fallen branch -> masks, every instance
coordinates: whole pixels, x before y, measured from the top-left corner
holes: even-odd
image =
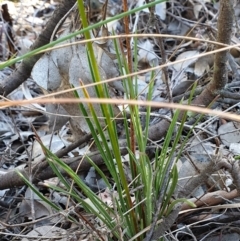
[[[220,190],[213,192],[205,194],[204,196],[199,199],[200,198],[192,198],[188,200],[192,202],[196,205],[196,208],[204,206],[206,207],[210,207],[215,205],[219,205],[223,203],[227,200],[231,200],[239,196],[239,195],[236,189],[232,190],[234,191],[229,192],[222,190]],[[182,206],[181,211],[186,210],[193,209],[186,203],[185,202]]]
[[[98,152],[94,153],[93,153],[87,157],[80,156],[73,158],[61,159],[75,172],[78,168],[80,173],[80,171],[88,170],[92,166],[89,162],[89,158],[98,166],[100,166],[104,164],[104,160],[102,158],[101,154]],[[33,184],[37,184],[38,182],[43,181],[56,176],[52,169],[48,164],[46,160],[37,164],[32,168],[31,172],[33,177],[32,182]],[[25,184],[22,178],[13,170],[2,176],[1,175],[0,190],[3,190],[8,188],[19,187],[25,185]],[[29,180],[28,168],[21,170],[22,175],[23,175]],[[121,151],[122,155],[128,154],[127,153],[127,149],[122,149]],[[67,172],[66,174],[62,169],[61,173],[66,176],[67,176]],[[80,169],[79,167],[79,163],[81,160]]]

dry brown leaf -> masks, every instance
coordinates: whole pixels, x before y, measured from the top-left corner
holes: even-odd
[[[80,86],[80,80],[85,85],[91,84],[93,82],[88,62],[87,54],[85,46],[78,44],[59,49],[54,50],[49,54],[44,55],[37,63],[33,69],[32,75],[37,84],[48,91],[56,92],[60,90],[65,90],[71,88],[72,86],[76,87]],[[89,129],[85,120],[80,112],[78,104],[65,105],[63,104],[62,106],[70,116],[81,116],[72,118],[71,123],[75,133],[82,134],[82,132],[89,132]],[[101,60],[98,67],[102,80],[118,76],[118,71],[112,59],[104,52],[102,52]],[[86,89],[90,97],[97,97],[94,87],[87,87]],[[59,98],[74,98],[74,92],[70,92],[56,96]],[[102,117],[100,105],[96,104],[94,106],[97,116]],[[121,82],[117,81],[111,84],[115,88],[122,88]],[[78,94],[80,98],[85,98],[82,90],[78,90]],[[96,59],[98,59],[97,53],[98,55],[97,47],[93,44]],[[114,113],[116,114],[120,112],[117,107],[113,106]],[[86,111],[90,114],[89,107],[85,104]],[[69,43],[73,41],[66,41]]]

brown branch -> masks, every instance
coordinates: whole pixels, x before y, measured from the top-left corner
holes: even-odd
[[[205,89],[193,103],[197,105],[201,105],[208,106],[221,91],[227,83],[228,77],[227,71],[228,51],[222,51],[215,54],[214,67],[214,73],[212,81],[209,83]],[[234,17],[233,5],[231,0],[221,0],[220,3],[218,23],[218,29],[217,42],[223,43],[229,45],[231,44],[232,29],[233,25]],[[216,48],[218,49],[223,48],[217,44]]]
[[[185,187],[180,188],[178,192],[178,197],[181,198],[187,198],[192,194],[195,189],[206,182],[211,175],[221,169],[228,169],[230,172],[232,169],[232,165],[229,163],[225,161],[221,161],[217,159],[219,159],[219,157],[214,157],[215,160],[212,160],[207,167],[203,170],[201,172],[198,176],[194,177],[188,182],[183,186]]]
[[[6,31],[6,34],[9,51],[8,58],[9,60],[17,51],[14,45],[14,38],[12,32],[13,23],[12,18],[8,10],[8,6],[7,4],[3,4],[2,7],[2,16],[4,21],[8,23],[7,27],[6,25],[6,30],[4,27],[4,31]]]
[[[78,168],[80,173],[80,171],[88,170],[92,166],[89,162],[89,158],[98,166],[100,166],[104,164],[104,160],[103,160],[101,155],[97,152],[87,156],[90,158],[80,156],[73,158],[63,159],[64,163],[65,163],[75,172]],[[47,161],[43,161],[35,165],[32,170],[33,176],[32,183],[35,184],[39,182],[56,176],[52,169],[51,168],[47,163]],[[22,178],[13,170],[2,176],[1,175],[0,190],[3,190],[8,188],[24,186],[25,184]],[[29,179],[28,168],[27,168],[23,170],[22,169],[21,174],[25,176],[25,178]],[[127,153],[127,149],[122,149],[120,154],[124,155]],[[67,173],[62,170],[59,171],[64,175],[67,176]],[[79,169],[79,164],[80,160],[81,162],[80,168]]]
[[[13,171],[1,176],[0,189],[1,191],[1,188],[6,189],[4,187],[8,186],[10,187],[8,188],[25,185],[23,181],[15,171]],[[47,161],[43,161],[35,166],[34,167],[31,173],[35,173],[36,175],[33,180],[37,181],[40,177],[40,180],[46,180],[48,176],[50,176],[54,175],[51,169],[50,171],[48,165]],[[61,150],[58,151],[55,155],[60,158],[67,154],[69,152],[76,148],[82,144],[90,140],[92,136],[91,134],[88,134],[78,140],[74,143]],[[26,178],[27,176],[27,169],[21,172]],[[74,165],[74,161],[78,161],[77,157],[76,159],[71,159],[73,167],[75,167]],[[84,166],[86,165],[85,164],[83,160],[83,166],[80,167],[84,168],[88,168]],[[45,177],[44,175],[46,175],[46,179]],[[68,160],[65,161],[68,162]],[[81,158],[83,157],[78,157]]]
[[[188,200],[192,202],[196,205],[196,207],[208,206],[219,205],[223,203],[227,200],[231,200],[239,196],[239,195],[236,189],[232,190],[234,191],[229,192],[222,190],[217,191],[209,193],[208,193],[199,199],[200,198],[192,198]],[[187,203],[184,203],[182,206],[181,211],[185,210],[192,209]]]
[[[15,70],[12,74],[12,75],[0,82],[0,95],[2,95],[6,96],[22,84],[30,75],[33,67],[42,55],[43,54],[39,54],[24,59],[17,70]],[[64,0],[66,1],[62,1],[54,12],[52,16],[47,23],[45,28],[35,41],[31,48],[31,50],[33,50],[43,46],[49,43],[52,34],[57,24],[65,15],[75,3],[77,1],[75,0]]]
[[[68,165],[72,170],[80,172],[86,170],[88,171],[91,166],[92,166],[89,162],[89,158],[98,166],[104,165],[105,163],[100,153],[95,151],[86,157],[80,156],[72,158],[63,158],[62,161]],[[40,181],[46,180],[56,176],[55,174],[49,165],[47,161],[42,161],[34,166],[29,173],[33,173],[33,178],[32,183],[36,184]],[[19,187],[25,185],[25,184],[21,177],[13,170],[1,176],[0,189],[1,190],[14,187]],[[71,148],[76,148],[77,143],[80,145],[84,142],[88,140],[90,135],[86,135],[86,136],[80,139],[82,140],[71,145],[70,144]],[[148,155],[150,159],[155,156],[155,152],[153,152],[151,147],[147,147],[146,151],[146,155]],[[58,151],[55,155],[59,157],[60,155],[65,154],[65,152],[69,151],[70,147],[67,147],[65,151],[65,149]],[[26,169],[20,171],[28,180],[29,172],[28,167],[24,168]],[[121,148],[121,155],[126,155],[129,151],[125,148]],[[61,169],[61,173],[66,176],[68,175]],[[80,169],[79,167],[79,163],[81,160]]]

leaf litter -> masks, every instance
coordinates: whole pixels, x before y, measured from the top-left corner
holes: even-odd
[[[32,104],[32,105],[3,109],[0,113],[0,129],[1,175],[14,168],[25,167],[29,165],[29,158],[35,163],[43,160],[44,155],[39,145],[34,139],[35,133],[40,137],[44,145],[56,152],[69,145],[76,139],[75,132],[88,134],[89,130],[77,107]],[[86,66],[87,58],[82,45],[78,45],[52,51],[44,56],[36,63],[31,76],[24,84],[8,96],[12,100],[30,99],[49,93],[79,85],[79,78],[86,84],[91,83],[90,71]],[[194,128],[194,134],[188,142],[178,165],[179,171],[180,185],[187,181],[193,176],[198,174],[211,160],[211,156],[220,148],[225,158],[232,159],[239,154],[239,127],[237,123],[219,118],[207,116]],[[27,235],[23,240],[30,240],[31,236],[44,236],[44,240],[50,240],[51,235],[56,236],[61,234],[61,240],[94,239],[88,227],[82,223],[83,233],[76,232],[70,235],[66,222],[60,215],[51,222],[54,213],[50,206],[42,203],[36,195],[30,195],[29,189],[22,195],[18,196],[18,188],[12,188],[1,191],[1,202],[10,205],[10,215],[6,217],[6,209],[0,208],[2,222],[11,223],[21,223],[33,221],[31,207],[35,207],[35,219],[43,218],[38,228],[30,225],[26,229],[9,227],[8,234],[0,234],[2,240],[11,240],[11,233],[18,234],[22,232]],[[170,37],[163,40],[168,63],[179,60],[184,60],[168,67],[168,75],[173,96],[173,100],[181,98],[192,88],[193,83],[197,82],[198,87],[204,88],[212,77],[213,61],[214,54],[199,58],[198,54],[211,51],[212,46],[199,41],[181,41]],[[219,6],[218,2],[200,0],[199,1],[170,1],[159,4],[154,8],[161,24],[161,33],[183,36],[197,37],[201,39],[215,40],[217,14]],[[0,4],[8,4],[9,12],[13,20],[14,43],[19,55],[26,53],[57,6],[58,2],[35,0],[17,2],[5,1]],[[186,225],[191,224],[191,231],[197,240],[214,240],[217,236],[216,225],[211,226],[211,235],[204,225],[197,226],[196,220],[207,223],[209,216],[212,221],[220,223],[224,231],[224,217],[229,219],[231,210],[227,210],[223,215],[219,209],[215,212],[208,212],[206,218],[196,213],[189,218],[185,215],[180,216],[175,228],[171,231],[177,240],[186,240]],[[138,39],[138,69],[140,70],[163,63],[159,46],[154,38]],[[221,171],[216,175],[211,176],[207,182],[192,193],[192,197],[199,198],[205,194],[217,190],[230,191],[234,189],[231,180],[231,175],[226,171]],[[100,54],[96,43],[96,58],[100,59],[99,64],[102,79],[106,79],[118,76],[120,72],[119,67],[111,57],[114,53],[108,55],[104,52]],[[111,198],[106,188],[106,184],[97,176],[94,167],[80,174],[87,185],[95,191],[104,190],[99,194],[111,206]],[[130,25],[131,31],[141,33],[154,33],[155,29],[151,26],[149,10],[145,10],[130,16]],[[155,74],[153,94],[153,101],[169,101],[165,78],[162,70]],[[44,185],[39,185],[39,191],[63,208],[72,208],[64,194],[50,193]],[[150,73],[137,75],[137,88],[140,100],[146,100],[150,78]],[[0,26],[1,32],[1,43],[0,56],[4,62],[9,55],[6,33],[6,22],[2,21]],[[165,109],[151,111],[151,126],[163,118],[170,118],[170,111]],[[119,81],[110,86],[112,98],[124,98],[122,82]],[[121,11],[121,1],[109,0],[108,15],[113,16]],[[234,112],[239,112],[239,105],[222,100],[213,108],[230,109]],[[92,21],[99,21],[103,1],[95,0],[96,5],[92,4],[93,12]],[[86,150],[90,151],[87,144],[70,152],[66,155],[72,158],[84,154]],[[123,21],[115,21],[111,27],[115,32],[121,34],[123,30]],[[238,74],[233,72],[233,66],[229,64],[228,69],[229,82],[236,82]],[[62,27],[63,33],[58,33],[57,38],[76,29],[69,29],[69,18]],[[222,232],[222,237],[232,240],[239,240],[239,235],[233,231],[230,236],[227,232]],[[144,5],[146,1],[128,1],[130,9]],[[0,71],[0,79],[6,78],[13,71],[10,67]],[[236,2],[235,11],[236,18],[239,25],[240,4]],[[233,56],[237,67],[239,63],[239,52]],[[239,35],[236,31],[233,41],[239,44]],[[67,229],[59,228],[54,224],[65,225]],[[57,178],[49,181],[59,184]],[[239,92],[239,88],[235,87],[232,91]],[[90,95],[95,96],[90,87]],[[117,105],[114,110],[119,113]],[[230,202],[238,202],[236,198]],[[78,91],[79,95],[83,96],[82,92]],[[238,223],[233,221],[233,227]],[[9,189],[15,190],[10,194]],[[78,68],[84,70],[76,72]],[[97,226],[96,221],[91,221]],[[18,218],[14,219],[17,214]]]

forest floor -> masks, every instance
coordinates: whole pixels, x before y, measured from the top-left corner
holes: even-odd
[[[36,104],[8,107],[0,109],[0,240],[56,240],[94,240],[91,227],[96,221],[94,216],[89,215],[85,221],[79,219],[78,212],[74,214],[78,222],[71,222],[67,215],[74,212],[72,208],[75,204],[67,195],[49,189],[48,185],[61,185],[58,178],[45,166],[34,169],[34,165],[44,162],[45,155],[40,144],[35,139],[36,135],[40,138],[43,144],[67,162],[75,160],[79,162],[81,157],[95,153],[96,147],[90,147],[91,134],[81,116],[77,118],[80,131],[73,128],[70,123],[76,111],[73,106]],[[215,48],[212,41],[216,41],[218,33],[219,1],[200,0],[170,1],[156,5],[155,13],[159,25],[151,25],[151,13],[147,10],[131,15],[129,26],[130,32],[146,34],[137,40],[138,71],[144,71],[137,75],[136,89],[139,94],[138,100],[146,101],[148,97],[149,85],[152,75],[148,68],[166,63],[170,63],[167,67],[158,69],[155,76],[151,99],[152,101],[165,103],[172,102],[177,103],[189,97],[194,84],[198,95],[207,87],[214,75],[215,54],[210,52]],[[184,203],[175,221],[165,233],[164,240],[222,240],[235,241],[240,240],[240,211],[239,187],[235,182],[236,176],[226,168],[222,168],[213,174],[187,197],[198,206],[194,210]],[[186,144],[177,164],[179,172],[179,185],[185,185],[192,177],[200,174],[217,157],[232,165],[238,161],[240,153],[240,122],[227,117],[205,114],[194,128],[189,111],[182,138],[186,138],[186,130],[193,127],[193,132]],[[42,31],[58,6],[59,2],[39,0],[2,1],[2,20],[0,24],[0,55],[2,62],[10,58],[26,54]],[[84,73],[87,55],[82,52],[82,66],[74,64],[70,61],[76,57],[70,50],[63,51],[53,50],[50,54],[46,54],[35,64],[30,76],[6,96],[11,100],[30,100],[48,93],[53,93],[55,89],[60,88],[58,81],[62,78],[64,66],[69,63],[69,79],[79,70],[82,79],[89,77]],[[240,113],[239,97],[240,87],[240,51],[237,47],[229,52],[226,71],[227,83],[219,96],[211,104],[211,109],[236,114]],[[162,145],[168,128],[164,125],[154,129],[161,121],[171,120],[171,110],[164,108],[151,108],[149,147],[157,148]],[[78,175],[94,192],[107,189],[106,185],[88,163]],[[55,212],[51,206],[36,195],[16,174],[15,169],[29,171],[39,192],[64,211]],[[230,44],[239,44],[240,30],[240,2],[234,3],[234,21]],[[65,22],[52,34],[51,39],[56,40],[66,29],[72,33],[79,28],[73,12],[73,17],[69,14]],[[103,75],[109,78],[115,77],[122,69],[107,57],[102,64]],[[89,22],[95,23],[101,20],[103,3],[94,0],[89,8]],[[125,99],[124,89],[120,79],[109,84],[110,95],[114,99]],[[14,65],[0,69],[0,86],[6,79],[11,80],[11,76],[22,65],[20,61]],[[122,11],[122,4],[120,0],[109,0],[107,12],[108,17],[114,16]],[[124,34],[124,25],[122,20],[115,20],[108,28],[119,34]],[[128,1],[129,10],[142,5],[144,1]],[[127,136],[121,123],[118,125],[119,141]],[[147,108],[140,107],[142,126],[146,125],[145,114]],[[49,57],[58,61],[58,67],[49,61]],[[158,33],[165,34],[162,38],[154,37]],[[123,156],[123,160],[128,161],[128,155]],[[207,104],[198,102],[198,107]],[[105,202],[109,202],[109,197],[105,196]],[[230,94],[223,96],[226,89]],[[77,132],[81,132],[81,141]],[[109,240],[106,234],[103,240]],[[105,168],[101,163],[100,168]],[[131,172],[126,170],[127,175]]]

